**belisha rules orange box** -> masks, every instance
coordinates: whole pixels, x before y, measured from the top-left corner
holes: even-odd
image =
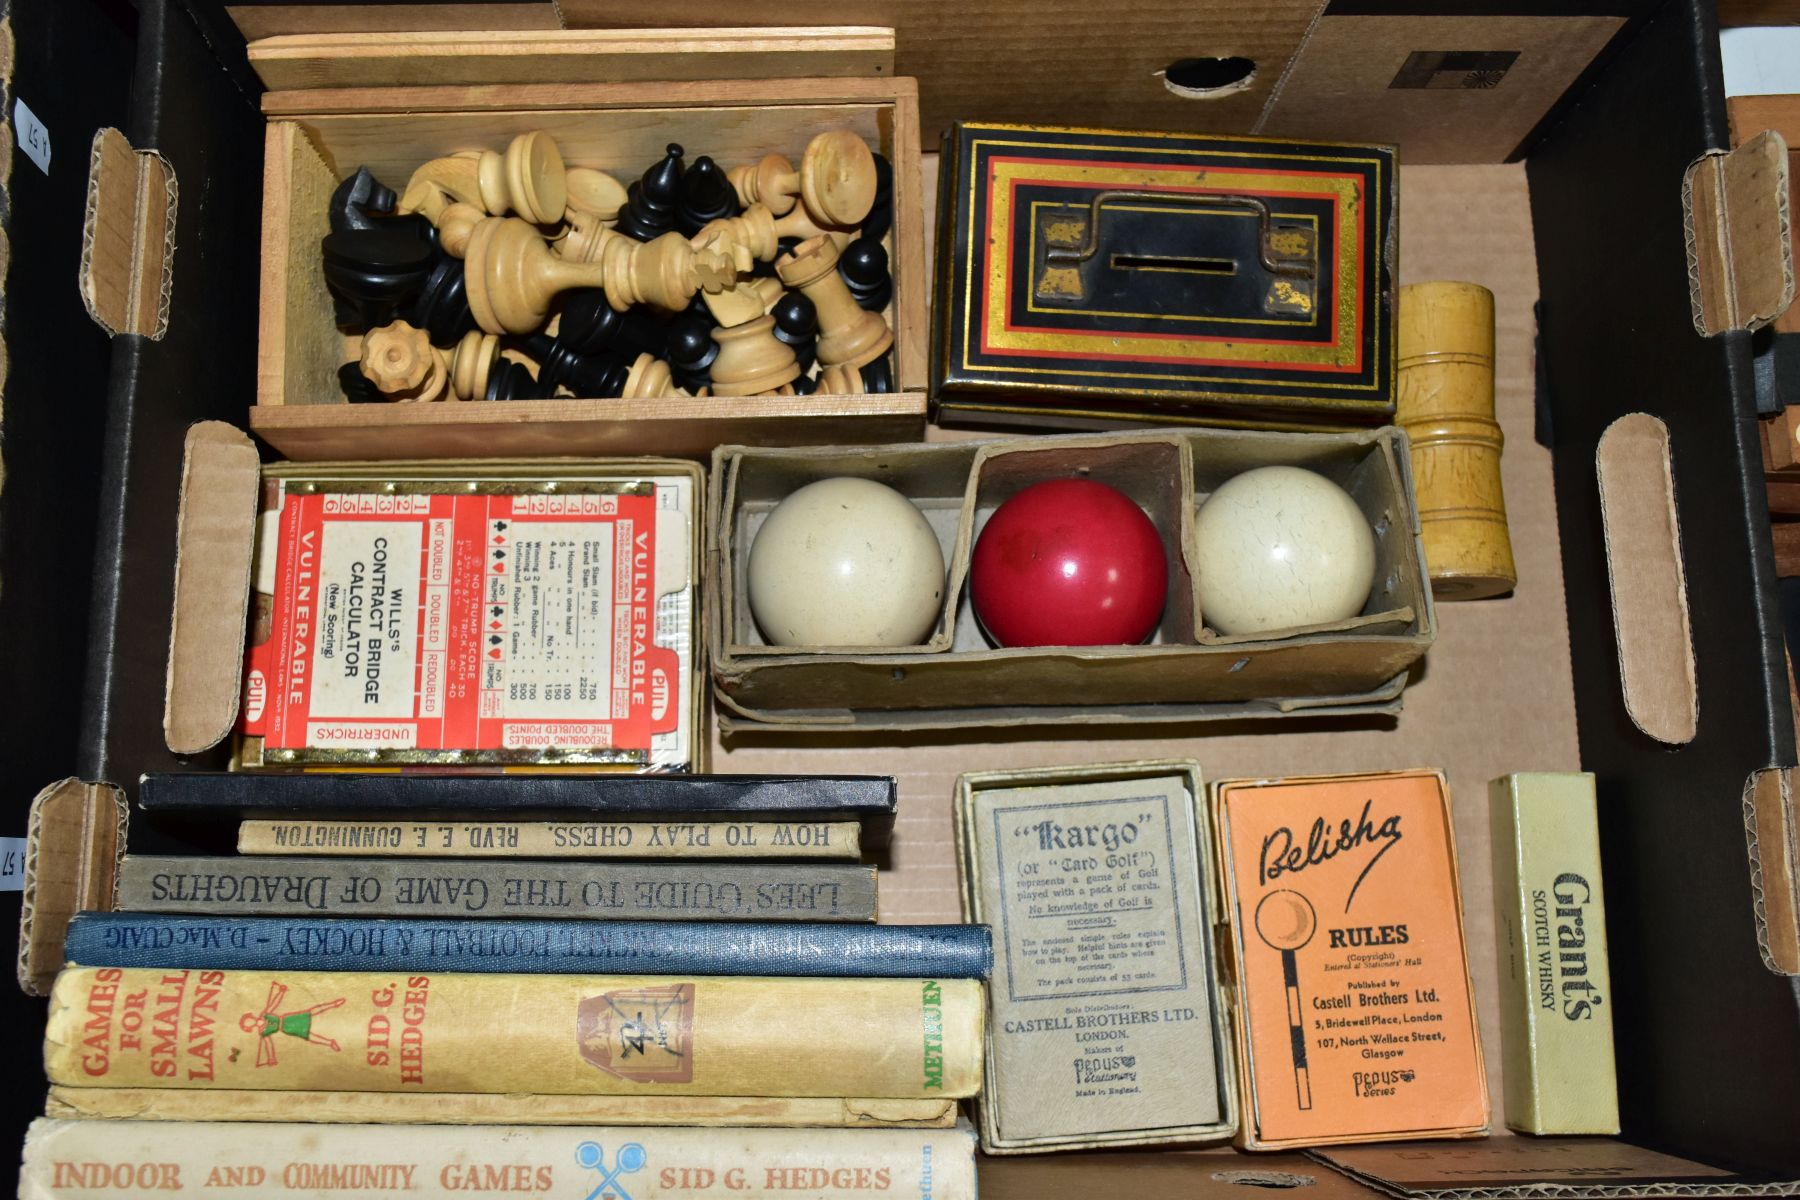
[[[1464,941],[1461,899],[1447,785],[1438,771],[1416,770],[1364,775],[1218,781],[1211,791],[1237,969],[1235,981],[1242,1123],[1239,1143],[1249,1149],[1484,1135],[1489,1129],[1490,1107]]]

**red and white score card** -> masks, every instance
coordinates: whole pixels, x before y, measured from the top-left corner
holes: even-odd
[[[249,652],[243,733],[261,738],[265,763],[583,763],[655,766],[671,746],[685,701],[688,621],[671,637],[669,599],[658,587],[659,487],[472,492],[467,484],[442,491],[320,488],[286,492],[280,509],[269,639]],[[691,605],[683,556],[681,599]]]

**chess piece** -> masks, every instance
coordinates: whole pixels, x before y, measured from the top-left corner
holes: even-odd
[[[639,355],[632,364],[623,387],[619,394],[626,399],[670,397],[684,395],[674,384],[669,364],[647,353]]]
[[[803,374],[793,381],[792,386],[796,395],[812,395],[817,393],[819,389],[819,382],[817,377]]]
[[[810,299],[798,292],[784,292],[771,308],[770,313],[775,321],[775,336],[793,349],[802,372],[810,372],[816,360],[816,346],[818,323],[816,308]]]
[[[401,402],[426,402],[438,399],[447,387],[448,373],[444,360],[434,351],[425,332],[404,321],[396,321],[365,334],[360,363],[362,373],[389,399]]]
[[[558,389],[565,389],[573,396],[583,398],[609,398],[619,396],[626,381],[628,368],[623,360],[603,353],[583,354],[565,342],[560,332],[555,338],[542,334],[532,334],[523,339],[524,348],[538,363],[537,380],[547,395],[554,395]]]
[[[492,150],[482,153],[476,166],[481,204],[492,216],[512,212],[534,224],[547,225],[561,221],[567,204],[566,170],[560,152],[549,134],[539,130],[520,134],[513,138],[504,154]]]
[[[578,287],[603,287],[611,307],[622,311],[637,303],[649,303],[678,310],[703,286],[713,291],[736,282],[730,260],[694,248],[678,234],[666,234],[649,243],[635,242],[606,230],[599,262],[576,263],[554,256],[534,227],[517,218],[490,218],[478,224],[466,250],[466,281],[470,303],[480,327],[494,333],[528,333],[544,323],[550,302],[559,292]]]
[[[380,220],[370,214],[391,214],[398,201],[397,193],[381,184],[366,166],[361,166],[354,174],[340,183],[333,193],[328,208],[330,228],[334,232],[377,228]]]
[[[542,387],[525,363],[516,357],[506,357],[512,352],[503,352],[501,360],[494,364],[489,376],[486,390],[482,398],[491,402],[551,398],[552,391]]]
[[[433,346],[450,347],[477,326],[468,301],[463,262],[447,253],[439,252],[432,268],[413,301],[399,314],[413,325],[425,330]]]
[[[841,275],[837,272],[838,248],[830,238],[821,236],[802,242],[793,252],[777,261],[777,274],[789,287],[802,291],[816,308],[820,333],[816,349],[818,361],[825,366],[839,365],[860,366],[886,353],[893,341],[893,333],[881,315],[860,308]]]
[[[572,211],[587,214],[609,224],[616,221],[627,201],[627,189],[610,175],[597,169],[576,167],[566,169],[567,208],[565,220]]]
[[[843,249],[838,268],[852,296],[863,310],[883,312],[891,301],[893,288],[887,251],[879,242],[863,234]]]
[[[449,254],[459,259],[465,256],[467,243],[476,225],[489,215],[477,206],[461,202],[454,202],[441,210],[436,224],[439,246]]]
[[[791,383],[801,372],[792,349],[773,336],[774,318],[763,314],[752,320],[714,331],[712,337],[719,350],[711,371],[711,386],[714,396],[744,396],[772,393]]]
[[[1425,559],[1434,595],[1440,601],[1481,599],[1512,591],[1517,581],[1500,471],[1504,438],[1494,415],[1494,295],[1483,286],[1459,282],[1427,282],[1400,288],[1397,325],[1396,424],[1407,430]]]
[[[500,361],[501,348],[498,336],[471,330],[460,339],[452,351],[436,350],[437,355],[444,361],[449,380],[449,391],[456,399],[465,401],[485,398],[489,378],[495,365]]]
[[[876,184],[874,200],[860,227],[860,236],[877,241],[883,240],[891,228],[893,213],[893,175],[891,163],[886,157],[878,153],[873,153],[876,172]]]
[[[683,314],[669,324],[667,357],[674,380],[681,388],[691,393],[699,394],[710,385],[712,368],[720,352],[713,338],[713,326],[707,317],[697,314]]]
[[[642,177],[628,186],[626,204],[617,217],[616,231],[626,236],[646,242],[674,230],[676,226],[676,208],[683,169],[683,147],[670,142],[663,158],[646,170]]]
[[[338,377],[340,388],[348,403],[371,403],[384,402],[389,399],[362,373],[360,361],[345,362],[338,368]]]
[[[848,395],[890,393],[894,390],[889,360],[884,356],[861,367],[838,365],[823,368],[817,379],[817,391],[823,394]]]
[[[644,352],[659,358],[668,353],[668,324],[635,310],[619,311],[610,306],[603,289],[591,288],[566,293],[558,319],[556,338],[576,353],[587,355],[602,355],[628,363]]]
[[[792,237],[778,239],[776,256],[766,260],[757,260],[752,267],[750,273],[754,277],[777,278],[774,266],[774,262],[780,255],[790,253],[803,239]]]
[[[877,177],[873,155],[864,139],[849,130],[832,130],[817,135],[809,143],[797,172],[784,157],[770,154],[753,167],[741,167],[731,173],[731,181],[746,208],[760,202],[778,217],[791,212],[797,197],[817,224],[823,227],[851,228],[864,220],[875,200]]]
[[[429,241],[419,236],[416,225],[396,223],[370,229],[333,232],[321,239],[323,273],[328,287],[336,300],[338,324],[355,329],[373,329],[392,322],[400,308],[410,304],[432,272],[436,251]]]
[[[713,293],[702,293],[706,305],[716,325],[722,328],[729,328],[744,324],[766,314],[765,296],[752,280],[744,280],[732,287]]]
[[[775,218],[765,206],[758,204],[749,207],[739,216],[714,220],[703,227],[691,240],[697,248],[711,249],[730,256],[739,273],[753,273],[756,262],[775,260],[782,251],[782,240],[789,238],[808,239],[828,234],[839,247],[848,243],[849,235],[842,231],[829,231],[816,226],[804,208],[798,207],[779,219]]]
[[[691,237],[710,221],[735,215],[738,210],[737,196],[725,174],[710,157],[703,155],[693,161],[681,178],[676,208],[678,231]]]
[[[763,313],[770,312],[776,304],[788,292],[777,277],[771,275],[764,277],[753,277],[739,281],[737,286],[758,296]]]
[[[417,213],[435,225],[445,209],[454,203],[471,204],[486,211],[481,192],[478,160],[462,156],[449,156],[430,160],[414,171],[394,210],[400,214]]]

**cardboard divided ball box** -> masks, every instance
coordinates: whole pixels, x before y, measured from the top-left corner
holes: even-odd
[[[1212,720],[1309,714],[1390,713],[1397,709],[1408,671],[1425,653],[1436,634],[1436,616],[1422,560],[1404,434],[1391,428],[1372,431],[1304,434],[1199,429],[850,448],[721,448],[714,454],[707,625],[713,678],[725,727],[797,729],[977,727],[997,723],[1083,723],[1153,719]],[[807,484],[841,475],[878,481],[900,492],[923,513],[939,541],[947,573],[942,611],[923,642],[905,647],[790,647],[767,644],[750,609],[747,584],[748,559],[764,520],[786,497]],[[1033,483],[1072,478],[1111,484],[1147,514],[1162,539],[1169,590],[1158,625],[1141,645],[994,648],[979,626],[966,587],[973,548],[997,507]],[[1195,514],[1215,489],[1246,470],[1269,465],[1300,466],[1318,473],[1347,490],[1375,534],[1373,590],[1359,615],[1327,624],[1230,637],[1208,630],[1195,587]]]
[[[301,770],[366,769],[656,771],[704,770],[708,747],[695,618],[704,478],[698,464],[672,460],[529,460],[262,464],[248,436],[221,422],[194,425],[187,438],[164,718],[165,739],[175,754],[201,754],[231,737],[236,769]]]
[[[888,29],[843,31],[741,31],[723,38],[708,31],[665,30],[652,37],[599,31],[545,33],[501,44],[490,59],[454,38],[272,37],[249,45],[249,61],[266,83],[258,386],[250,428],[291,460],[474,456],[668,454],[700,457],[722,442],[781,444],[918,437],[925,423],[925,271],[916,84],[893,76],[893,35]],[[336,372],[360,354],[361,337],[341,330],[320,256],[333,189],[363,166],[398,193],[427,161],[483,151],[504,154],[518,135],[543,131],[568,165],[605,171],[621,186],[634,183],[676,142],[691,162],[708,155],[725,171],[780,154],[805,172],[807,146],[817,135],[848,130],[890,161],[892,169],[892,227],[882,239],[894,287],[883,316],[892,331],[892,392],[835,396],[824,385],[812,395],[444,400],[430,403],[347,403]],[[706,78],[705,69],[747,71],[765,69],[832,78]],[[522,278],[563,264],[545,253],[512,274]]]

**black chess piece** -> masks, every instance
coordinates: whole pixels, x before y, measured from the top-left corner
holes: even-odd
[[[897,391],[893,377],[891,356],[885,355],[863,365],[860,369],[865,393],[874,394],[888,394]]]
[[[324,277],[337,305],[338,324],[349,328],[367,330],[389,324],[413,301],[432,272],[435,251],[430,241],[420,237],[412,225],[395,225],[330,233],[321,240]]]
[[[551,398],[554,388],[544,387],[540,381],[533,379],[529,371],[523,364],[507,359],[502,359],[495,363],[490,372],[484,399],[488,401],[506,401]]]
[[[362,374],[360,362],[343,363],[338,370],[338,382],[347,402],[352,403],[374,403],[387,402],[390,398],[379,390],[374,383]]]
[[[330,227],[333,232],[374,229],[380,221],[370,214],[389,214],[397,206],[397,193],[383,185],[366,166],[361,166],[354,174],[340,183],[331,196],[328,209]]]
[[[564,341],[561,335],[555,338],[539,333],[520,338],[520,344],[539,364],[537,383],[546,395],[553,395],[558,388],[565,388],[578,398],[616,398],[622,393],[629,370],[629,364],[604,353],[582,353]]]
[[[860,235],[878,242],[885,237],[892,225],[893,209],[893,170],[890,161],[878,152],[873,155],[876,167],[876,190],[874,202],[860,229]]]
[[[706,224],[715,219],[734,216],[740,211],[736,193],[724,171],[708,156],[703,155],[696,158],[681,177],[677,207],[677,227],[684,236],[693,237]]]
[[[436,261],[416,297],[401,316],[415,327],[425,329],[432,346],[446,349],[455,345],[464,335],[478,327],[467,296],[463,261],[440,249],[436,250]]]
[[[797,291],[790,291],[780,297],[770,311],[775,320],[774,337],[792,348],[803,373],[810,372],[816,359],[818,324],[816,307],[810,298]]]
[[[564,295],[556,340],[576,353],[584,355],[603,355],[628,364],[645,352],[659,359],[666,356],[668,345],[668,325],[635,308],[622,313],[612,308],[601,288],[577,289]]]
[[[839,257],[838,268],[853,297],[862,309],[878,312],[885,310],[891,300],[893,288],[887,252],[880,242],[864,235],[849,243]]]
[[[711,384],[711,368],[719,353],[719,349],[712,336],[714,326],[709,317],[685,312],[670,323],[667,358],[674,383],[688,392],[695,393]]]
[[[803,374],[792,381],[792,386],[796,395],[812,395],[817,392],[819,385],[818,376]]]
[[[678,203],[683,172],[683,146],[670,142],[663,158],[646,170],[640,179],[632,182],[627,189],[627,199],[615,226],[615,231],[641,241],[649,241],[676,228]]]

